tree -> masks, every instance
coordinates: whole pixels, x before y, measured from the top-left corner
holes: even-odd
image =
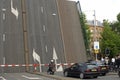
[[[102,38],[100,42],[101,50],[103,54],[105,53],[105,49],[108,48],[109,48],[110,52],[110,56],[114,56],[118,54],[120,51],[119,46],[120,48],[120,36],[113,31],[112,32],[112,28],[110,26],[110,22],[109,24],[108,20],[104,20],[103,22],[104,30],[102,34],[101,33]]]
[[[91,35],[88,25],[85,23],[87,23],[86,19],[86,15],[83,13],[81,13],[80,16],[80,21],[82,29],[84,39],[85,43],[86,50],[89,49],[90,39],[90,33]]]
[[[120,23],[120,12],[117,16],[117,19]]]
[[[119,21],[113,22],[112,22],[110,26],[112,27],[112,30],[118,34],[120,34],[120,12],[117,16],[117,20]]]

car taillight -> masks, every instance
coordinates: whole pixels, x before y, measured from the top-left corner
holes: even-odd
[[[98,71],[102,70],[101,69],[100,65],[98,68]]]
[[[90,72],[90,69],[86,69],[88,70],[85,70],[85,72]]]

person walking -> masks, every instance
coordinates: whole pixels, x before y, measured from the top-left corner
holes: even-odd
[[[120,68],[120,55],[119,55],[116,60],[115,62],[116,70],[117,72]]]
[[[115,61],[116,61],[114,57],[111,59],[111,61],[113,69],[114,71],[115,69]]]

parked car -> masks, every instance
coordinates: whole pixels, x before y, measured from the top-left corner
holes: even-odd
[[[96,65],[91,63],[76,63],[71,66],[65,69],[64,70],[63,72],[64,76],[67,76],[65,77],[69,76],[76,77],[80,77],[81,79],[89,77],[92,78],[97,78],[99,75],[99,71]]]
[[[109,71],[109,66],[104,64],[104,62],[100,61],[90,61],[90,63],[97,65],[100,72],[100,75],[105,76]]]

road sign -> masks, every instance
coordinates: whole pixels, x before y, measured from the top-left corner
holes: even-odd
[[[99,49],[99,43],[100,42],[96,41],[94,43],[94,50]]]
[[[96,49],[94,50],[96,55],[97,54],[99,53],[99,49]]]

